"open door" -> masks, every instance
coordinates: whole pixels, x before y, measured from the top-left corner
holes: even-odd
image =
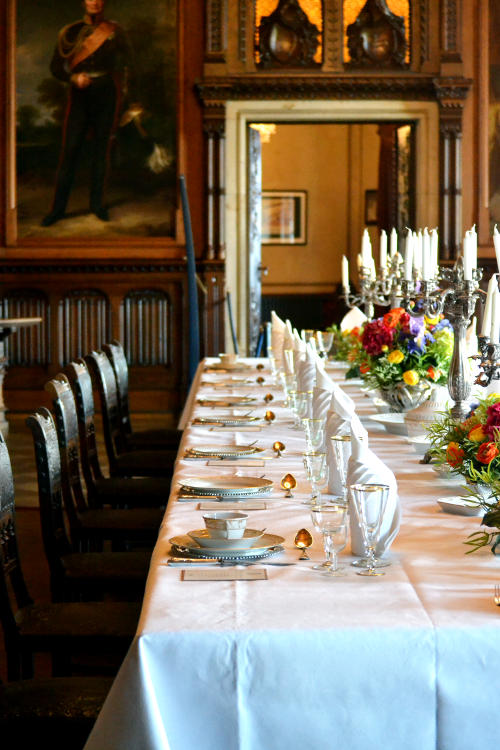
[[[255,353],[258,341],[261,322],[261,275],[262,271],[261,256],[261,227],[262,213],[261,204],[262,182],[261,146],[260,132],[249,125],[248,130],[248,163],[247,185],[248,207],[248,251],[247,255],[248,261],[248,352],[252,357]]]

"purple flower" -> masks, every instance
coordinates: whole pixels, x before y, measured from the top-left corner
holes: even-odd
[[[425,331],[424,317],[410,317],[410,333],[415,336],[421,337]]]

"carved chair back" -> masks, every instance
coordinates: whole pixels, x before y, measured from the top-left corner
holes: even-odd
[[[99,391],[105,443],[110,467],[110,471],[112,475],[116,473],[116,459],[119,454],[126,451],[126,445],[122,432],[115,375],[111,363],[103,351],[93,351],[85,359],[92,376],[93,381]]]
[[[122,429],[125,435],[130,435],[132,431],[129,402],[129,379],[128,364],[122,344],[118,340],[114,340],[110,343],[103,345],[103,350],[106,354],[113,368],[115,374],[119,409]]]
[[[61,476],[61,465],[59,444],[56,428],[51,414],[48,409],[41,407],[38,411],[27,418],[26,422],[33,435],[37,471],[42,537],[50,572],[52,592],[54,599],[58,598],[64,578],[64,570],[61,559],[65,555],[73,551],[66,529],[63,510],[63,498]]]
[[[0,432],[0,620],[2,624],[8,658],[12,650],[11,646],[17,637],[17,626],[15,618],[15,610],[19,609],[32,604],[24,579],[20,563],[16,531],[14,488],[11,464],[7,446],[3,437]]]
[[[61,373],[46,383],[45,389],[52,398],[56,426],[59,442],[61,461],[63,497],[71,528],[76,528],[78,524],[78,512],[85,512],[88,508],[87,498],[82,485],[81,476],[78,419],[75,400],[71,385],[66,375]]]
[[[69,363],[65,368],[65,372],[72,387],[75,399],[77,412],[82,463],[82,468],[89,495],[93,494],[90,489],[94,487],[95,480],[102,479],[104,475],[100,465],[96,438],[95,415],[92,380],[86,364],[82,359]]]

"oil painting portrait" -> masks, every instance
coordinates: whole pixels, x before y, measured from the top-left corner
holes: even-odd
[[[128,237],[173,237],[176,175],[176,0],[150,0],[146,3],[128,0],[25,0],[17,4],[16,89],[17,197],[17,240],[71,238],[118,239]]]

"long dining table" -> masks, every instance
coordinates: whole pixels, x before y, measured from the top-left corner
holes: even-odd
[[[137,633],[86,745],[86,750],[327,750],[470,750],[498,746],[498,696],[500,684],[500,609],[493,604],[493,585],[500,580],[500,560],[488,548],[468,555],[464,540],[480,526],[480,518],[444,513],[436,498],[463,494],[460,480],[444,478],[424,463],[405,437],[389,433],[369,417],[376,412],[372,400],[355,385],[344,384],[368,432],[370,448],[395,472],[402,510],[401,527],[388,555],[391,563],[382,577],[359,577],[348,545],[340,557],[348,574],[331,579],[312,567],[324,557],[322,540],[313,528],[307,499],[311,495],[302,460],[306,440],[301,430],[295,429],[280,387],[273,382],[267,360],[245,359],[246,368],[233,372],[207,369],[214,360],[200,362],[182,419],[184,430],[167,507],[152,559]],[[171,538],[203,527],[203,499],[178,497],[180,482],[190,477],[205,479],[228,474],[273,479],[273,491],[260,502],[244,500],[237,505],[249,515],[248,526],[284,537],[283,551],[241,570],[266,571],[252,580],[189,580],[185,570],[204,570],[187,562],[186,568],[168,565]],[[185,454],[192,447],[254,443],[264,449],[257,459],[194,459]],[[262,417],[268,408],[276,414],[270,425],[263,420],[238,428],[196,423],[196,418],[219,414],[248,413]],[[293,539],[300,528],[310,529],[314,539],[309,561],[301,561]],[[231,408],[204,404],[199,400],[217,398],[223,401],[234,394],[256,399],[247,406]],[[298,479],[292,498],[286,498],[279,481],[288,472]],[[271,448],[277,439],[286,446],[279,458]],[[328,371],[342,384],[341,370]]]

